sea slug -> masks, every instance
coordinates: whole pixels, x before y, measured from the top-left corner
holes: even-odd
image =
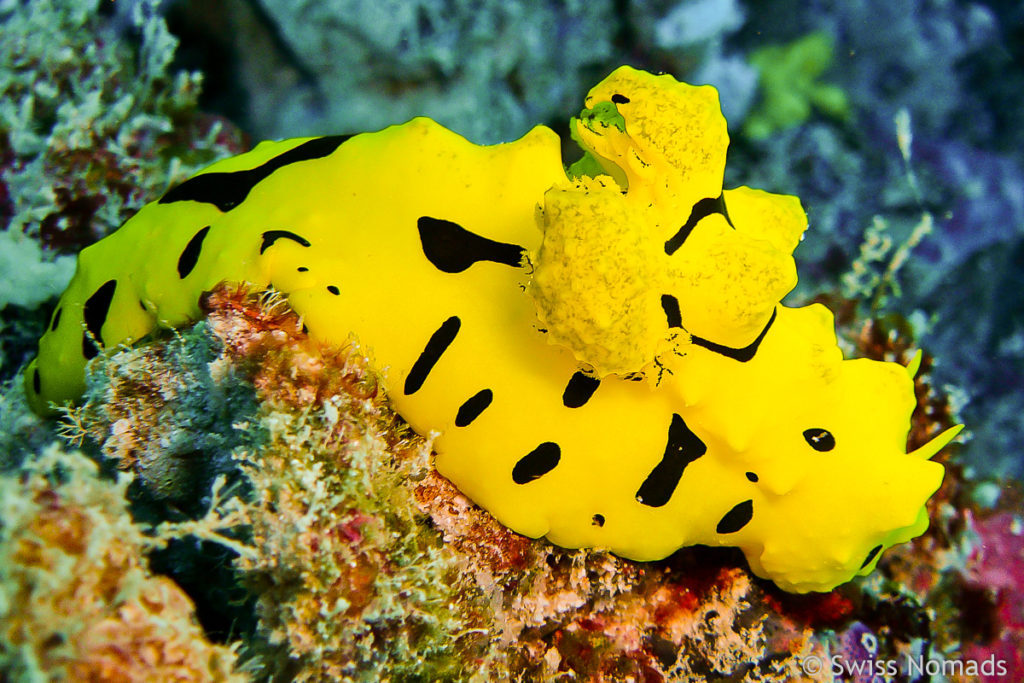
[[[371,134],[265,142],[245,154],[216,163],[142,209],[117,232],[85,250],[24,378],[29,399],[37,411],[80,398],[86,362],[106,350],[200,318],[199,298],[221,281],[247,282],[283,293],[315,339],[342,345],[353,333],[372,355],[394,408],[421,434],[436,430],[437,469],[512,530],[566,547],[601,547],[635,560],[656,560],[690,544],[738,546],[756,573],[791,591],[827,590],[873,568],[883,550],[922,533],[929,521],[923,504],[942,482],[943,466],[928,460],[960,430],[950,429],[913,453],[904,452],[914,402],[912,369],[892,363],[842,359],[829,310],[820,305],[789,309],[778,302],[797,282],[792,254],[807,225],[799,200],[744,187],[722,190],[728,136],[715,91],[622,66],[593,89],[571,131],[586,155],[566,170],[557,135],[543,126],[508,144],[480,147],[424,117]]]

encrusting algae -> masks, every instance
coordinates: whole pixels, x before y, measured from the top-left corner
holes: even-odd
[[[233,671],[237,661],[237,648],[211,643],[196,620],[192,599],[169,578],[152,574],[145,555],[165,540],[147,536],[130,516],[125,495],[130,476],[111,482],[100,477],[96,463],[78,452],[65,452],[54,445],[16,475],[0,476],[0,670],[7,680],[138,681],[246,681],[249,677]]]

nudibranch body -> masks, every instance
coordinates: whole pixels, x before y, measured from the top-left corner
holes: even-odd
[[[396,410],[420,433],[436,432],[437,469],[511,529],[567,547],[602,547],[634,560],[659,560],[685,544],[732,545],[742,548],[755,572],[792,591],[825,590],[872,569],[882,549],[920,534],[928,524],[923,505],[942,480],[942,466],[927,460],[955,435],[953,429],[910,455],[904,451],[913,403],[912,372],[896,364],[841,359],[830,313],[821,305],[789,310],[778,302],[797,282],[792,253],[807,224],[798,199],[745,188],[722,190],[727,135],[714,90],[622,67],[592,90],[572,132],[587,153],[566,175],[556,134],[540,126],[516,142],[479,147],[423,117],[376,133],[263,143],[250,152],[215,164],[141,210],[116,233],[86,250],[25,375],[26,390],[36,410],[80,397],[86,362],[104,349],[198,319],[200,296],[223,280],[245,282],[282,291],[316,339],[342,345],[354,334],[382,370],[386,390]]]

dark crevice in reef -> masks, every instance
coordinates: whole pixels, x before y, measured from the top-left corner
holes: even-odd
[[[299,85],[308,88],[319,98],[323,94],[318,90],[316,74],[283,37],[278,26],[258,0],[228,0],[212,3],[201,0],[177,0],[168,4],[165,18],[169,29],[180,41],[170,70],[201,71],[205,77],[199,103],[201,110],[222,115],[249,131],[255,122],[251,120],[248,94],[243,86],[236,41],[243,39],[259,43],[265,68],[276,67],[279,73],[289,73]],[[241,23],[250,29],[241,38],[233,31],[224,31],[225,25],[238,27]]]
[[[194,602],[197,619],[210,640],[217,643],[227,644],[241,637],[251,641],[256,635],[256,597],[238,584],[238,579],[233,567],[235,552],[214,542],[198,542],[193,537],[170,541],[166,548],[150,553],[150,567],[154,574],[166,575],[185,591]]]

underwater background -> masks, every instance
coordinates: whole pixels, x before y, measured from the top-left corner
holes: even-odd
[[[583,1],[128,0],[0,0],[0,676],[5,680],[601,680],[613,681],[1024,680],[1024,152],[1024,7],[1018,1]],[[514,140],[539,123],[558,131],[572,160],[568,124],[589,88],[622,63],[718,89],[730,136],[726,181],[800,197],[811,224],[795,255],[801,282],[785,303],[825,302],[834,310],[846,355],[906,362],[917,347],[926,352],[912,439],[962,421],[967,429],[942,457],[947,479],[929,504],[932,526],[922,538],[886,552],[876,572],[827,593],[793,596],[750,574],[738,551],[689,547],[658,563],[635,563],[596,551],[567,551],[511,533],[459,495],[430,468],[430,443],[404,428],[375,390],[373,373],[357,355],[341,351],[332,362],[345,372],[318,373],[285,305],[239,289],[214,292],[207,321],[151,344],[119,352],[92,368],[85,405],[47,422],[27,411],[19,371],[32,357],[82,248],[109,234],[144,205],[206,165],[266,139],[373,131],[424,114],[481,145]],[[966,662],[1005,664],[969,673]],[[935,664],[917,672],[907,660]]]

